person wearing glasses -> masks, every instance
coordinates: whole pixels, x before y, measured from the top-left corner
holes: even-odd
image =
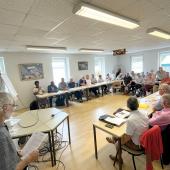
[[[13,99],[9,93],[4,92],[0,92],[0,148],[0,170],[21,170],[25,169],[26,166],[33,161],[37,160],[38,156],[38,151],[34,151],[29,154],[25,159],[21,160],[20,159],[19,155],[13,142],[7,127],[4,122],[5,122],[6,119],[10,118],[11,115],[14,110],[15,104]]]

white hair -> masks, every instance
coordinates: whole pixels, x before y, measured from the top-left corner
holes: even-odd
[[[10,94],[6,92],[0,92],[0,111],[2,111],[2,107],[6,104],[10,104],[14,103],[14,100]]]
[[[166,102],[167,105],[170,106],[170,94],[164,94],[162,97],[163,102]]]

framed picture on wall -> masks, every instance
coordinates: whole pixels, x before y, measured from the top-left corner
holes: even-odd
[[[86,61],[79,61],[78,64],[78,70],[88,70],[88,62]]]
[[[36,80],[44,78],[43,68],[43,64],[41,63],[27,63],[25,64],[19,64],[19,69],[21,80],[25,81],[28,80]]]

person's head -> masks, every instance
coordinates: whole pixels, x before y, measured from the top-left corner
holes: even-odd
[[[160,84],[159,89],[159,93],[161,96],[166,93],[169,94],[170,94],[170,86],[167,84]]]
[[[129,97],[127,101],[127,106],[131,111],[138,110],[139,105],[138,101],[136,97]]]
[[[64,78],[61,78],[61,82],[64,82]]]
[[[5,92],[0,92],[0,119],[3,120],[8,119],[11,115],[14,110],[15,105],[15,101],[14,100],[10,94]]]
[[[163,70],[163,68],[161,67],[159,67],[159,71],[162,72]]]
[[[89,75],[87,73],[86,77],[87,81],[89,79]]]
[[[54,86],[55,85],[54,81],[51,81],[51,85]]]
[[[34,83],[37,88],[39,88],[39,81],[35,81]]]
[[[100,80],[102,77],[102,75],[99,75]]]
[[[165,78],[169,78],[169,72],[166,72],[165,74]]]
[[[70,82],[73,82],[73,78],[70,78]]]
[[[95,78],[94,74],[91,74],[91,77],[94,78]]]
[[[164,94],[162,97],[162,104],[164,108],[170,108],[170,94]]]

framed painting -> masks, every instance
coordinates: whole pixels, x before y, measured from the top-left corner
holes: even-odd
[[[43,64],[41,63],[27,63],[25,64],[19,64],[19,69],[22,82],[23,81],[32,80],[36,80],[44,78],[43,68]]]
[[[78,70],[88,70],[88,62],[86,61],[80,61],[82,62],[78,62]]]

